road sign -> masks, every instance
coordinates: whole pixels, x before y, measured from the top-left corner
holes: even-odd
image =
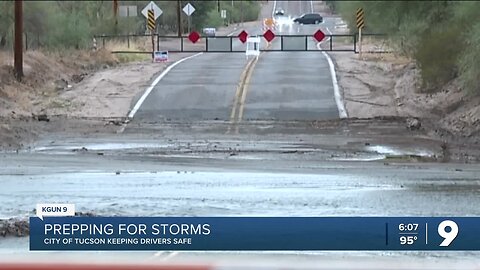
[[[188,37],[188,38],[192,43],[196,43],[200,38],[200,35],[195,31],[194,31],[190,33]]]
[[[147,15],[148,13],[147,21],[147,25],[149,30],[153,31],[155,28],[155,23],[154,10],[152,9],[150,10],[148,10]]]
[[[264,38],[269,42],[271,42],[275,37],[275,35],[270,29],[266,31],[263,35]]]
[[[364,16],[364,12],[363,8],[358,8],[356,12],[356,25],[358,29],[363,29],[365,25]]]
[[[325,37],[325,34],[320,30],[318,30],[318,32],[317,30],[313,36],[318,42],[322,41]]]
[[[137,15],[137,6],[133,5],[122,5],[124,6],[119,6],[119,16],[122,17],[136,17]]]
[[[239,40],[243,43],[245,43],[246,42],[248,37],[248,33],[246,31],[242,31],[238,36]]]
[[[224,19],[226,18],[226,10],[222,9],[224,10],[221,10],[221,18]]]
[[[141,13],[148,19],[148,10],[152,10],[153,8],[154,13],[154,17],[155,21],[159,16],[161,16],[163,12],[152,0],[150,3],[146,5],[144,9],[143,9]]]
[[[188,16],[191,16],[195,10],[195,9],[189,2],[183,9],[184,13]]]
[[[164,62],[168,61],[168,51],[155,51],[154,54],[154,62]]]
[[[364,16],[364,12],[363,8],[358,8],[356,12],[356,25],[358,30],[359,52],[359,58],[362,59],[362,29],[363,29],[365,25]]]

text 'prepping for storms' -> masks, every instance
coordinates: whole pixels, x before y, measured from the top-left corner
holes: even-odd
[[[129,224],[123,223],[114,225],[109,223],[105,224],[66,223],[60,224],[55,223],[51,224],[46,223],[44,229],[44,234],[49,236],[54,235],[68,235],[72,236],[79,235],[153,235],[209,235],[211,232],[209,224],[149,224],[151,225],[143,224]]]

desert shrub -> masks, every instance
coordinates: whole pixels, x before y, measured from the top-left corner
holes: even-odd
[[[467,32],[467,35],[465,47],[458,60],[459,77],[463,88],[471,94],[480,94],[480,23],[477,22],[469,32]]]
[[[207,18],[204,26],[213,27],[218,27],[222,25],[223,25],[223,19],[222,19],[220,14],[216,11],[218,10],[210,10],[207,14]]]
[[[357,31],[355,24],[355,12],[358,7],[364,8],[366,25],[365,32],[376,33],[385,33],[398,52],[414,59],[420,67],[424,91],[434,91],[439,89],[451,79],[460,77],[464,89],[473,93],[479,93],[480,64],[480,24],[478,20],[480,16],[480,1],[339,1],[334,3],[329,3],[344,19],[353,33]]]
[[[414,56],[420,68],[422,77],[424,91],[430,92],[440,88],[449,81],[456,77],[458,72],[456,64],[459,54],[462,50],[462,41],[459,37],[457,28],[452,26],[448,27],[439,27],[427,32],[421,38]]]
[[[85,17],[78,13],[74,13],[70,15],[64,14],[60,14],[54,18],[51,22],[50,30],[48,34],[48,39],[46,40],[46,44],[53,48],[75,48],[79,49],[88,47],[86,46],[91,43],[91,37],[90,30],[88,22]]]

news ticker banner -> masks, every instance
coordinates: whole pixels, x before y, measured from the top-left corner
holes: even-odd
[[[156,250],[227,251],[252,251],[351,250],[480,250],[480,217],[70,217],[47,217],[30,217],[30,250]]]

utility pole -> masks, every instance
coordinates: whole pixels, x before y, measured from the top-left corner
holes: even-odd
[[[20,82],[24,74],[23,73],[23,41],[22,36],[23,29],[22,6],[23,3],[22,0],[15,0],[14,12],[15,14],[15,24],[14,29],[15,33],[14,44],[14,68],[15,76]]]
[[[114,30],[117,35],[118,33],[118,0],[113,0],[113,6],[114,22]]]
[[[240,6],[241,20],[241,24],[243,28],[244,25],[244,20],[243,5],[243,0],[240,0],[241,8]]]
[[[181,1],[179,0],[177,0],[177,19],[178,33],[178,37],[181,37],[182,35],[183,29],[182,29],[181,12]]]
[[[219,14],[220,12],[220,0],[217,0],[217,10]]]

